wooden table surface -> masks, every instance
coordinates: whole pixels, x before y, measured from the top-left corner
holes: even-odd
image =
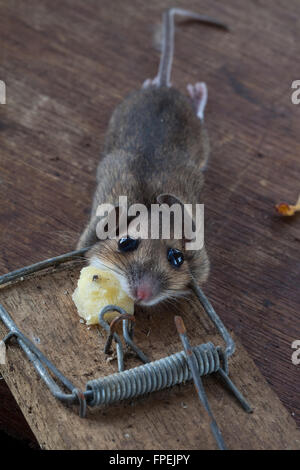
[[[7,85],[7,105],[0,105],[0,274],[72,249],[88,216],[95,180],[95,172],[107,124],[113,108],[131,90],[140,87],[144,79],[155,75],[158,64],[158,53],[153,47],[153,32],[165,7],[181,6],[216,17],[231,26],[230,34],[190,22],[177,27],[172,83],[182,91],[189,82],[206,81],[209,93],[206,121],[210,133],[212,150],[204,194],[206,225],[206,241],[212,264],[211,275],[205,290],[228,328],[233,330],[283,403],[300,425],[300,367],[291,364],[292,342],[300,337],[299,243],[300,239],[300,217],[282,219],[275,214],[274,204],[282,201],[295,202],[299,194],[300,148],[300,107],[291,103],[291,82],[299,78],[298,51],[300,4],[297,0],[283,1],[260,0],[219,2],[215,0],[151,1],[46,0],[10,1],[0,0],[0,77]],[[3,380],[0,380],[0,392],[7,400],[5,407],[12,407]],[[5,420],[0,406],[0,427]]]

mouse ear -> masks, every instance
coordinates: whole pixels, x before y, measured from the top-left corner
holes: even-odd
[[[167,204],[169,207],[176,203],[181,205],[182,207],[183,205],[183,204],[181,200],[179,198],[172,194],[168,193],[161,193],[156,197],[157,203],[162,204]]]
[[[119,237],[121,233],[123,234],[127,233],[128,227],[130,222],[135,218],[128,215],[123,207],[118,205],[109,204],[105,204],[98,208],[96,214],[98,220],[97,222],[96,231],[98,239],[115,238]]]
[[[96,231],[97,236],[99,240],[103,240],[107,238],[114,238],[117,236],[117,232],[119,215],[119,206],[111,204],[106,204],[104,205],[98,206],[96,213],[97,220]]]
[[[194,240],[194,236],[192,236],[191,232],[195,233],[195,224],[193,218],[192,210],[192,206],[188,204],[184,204],[181,199],[173,194],[169,193],[160,193],[156,198],[157,204],[166,204],[171,208],[175,204],[179,204],[181,207],[181,212],[182,234],[182,239],[183,243]],[[174,228],[174,220],[172,217],[171,222]]]

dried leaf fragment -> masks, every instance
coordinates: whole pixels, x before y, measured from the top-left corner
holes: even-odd
[[[286,203],[281,203],[276,205],[275,208],[277,212],[281,215],[286,216],[293,216],[296,212],[300,211],[300,194],[299,197],[295,205],[291,205]]]

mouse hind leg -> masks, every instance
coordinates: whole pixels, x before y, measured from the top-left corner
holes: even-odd
[[[142,89],[148,89],[150,87],[154,86],[158,86],[158,79],[156,76],[154,79],[150,79],[150,78],[147,79],[143,82]]]
[[[202,121],[204,120],[204,113],[207,102],[207,95],[208,97],[207,87],[205,83],[203,82],[198,82],[194,85],[188,84],[187,86],[187,90],[189,95],[191,99],[196,112],[198,118]]]

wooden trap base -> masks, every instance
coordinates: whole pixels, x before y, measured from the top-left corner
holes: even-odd
[[[67,407],[52,396],[17,343],[13,341],[8,345],[7,364],[1,367],[1,371],[39,443],[44,449],[175,449],[216,449],[216,444],[202,415],[202,409],[192,383],[181,385],[129,401],[101,408],[89,408],[86,419],[79,418],[77,406]],[[106,334],[95,327],[88,327],[80,322],[71,298],[81,268],[77,265],[60,267],[57,271],[40,273],[15,284],[0,288],[0,300],[22,332],[32,340],[75,386],[84,390],[88,380],[117,372],[116,360],[108,361],[103,352]],[[228,449],[300,449],[300,435],[293,420],[269,386],[239,342],[237,340],[237,351],[230,360],[230,376],[254,409],[254,413],[250,415],[245,412],[216,376],[211,375],[203,379],[207,395]],[[182,346],[174,325],[174,315],[179,313],[183,316],[192,346],[211,341],[216,345],[223,345],[222,340],[204,313],[200,320],[195,310],[201,311],[200,304],[183,303],[180,307],[137,311],[136,316],[135,341],[150,358],[154,360],[181,350]],[[141,364],[130,352],[125,360],[126,369]],[[6,327],[0,322],[1,338],[7,332]]]

